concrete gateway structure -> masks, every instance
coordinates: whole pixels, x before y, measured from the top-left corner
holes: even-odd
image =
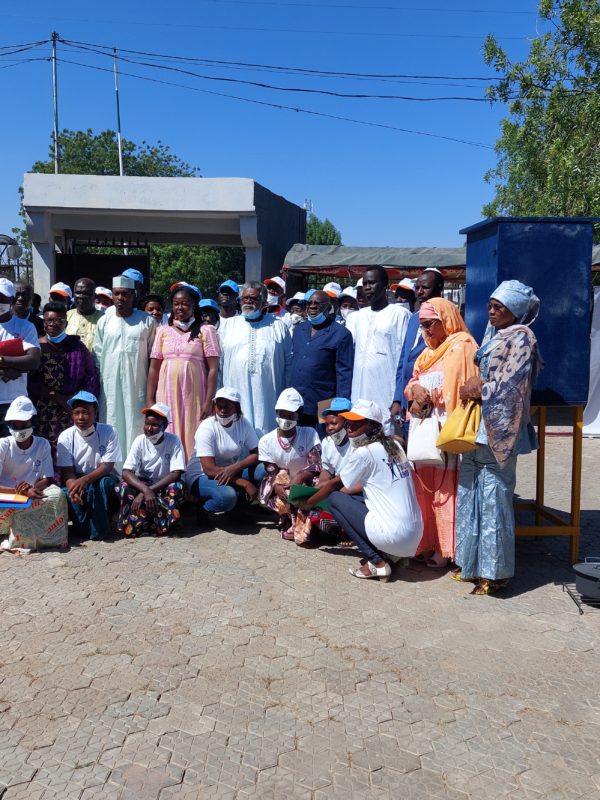
[[[251,179],[241,178],[134,177],[27,173],[24,177],[23,203],[27,218],[27,229],[32,243],[34,280],[37,292],[44,296],[54,281],[61,279],[71,282],[77,275],[76,243],[146,246],[153,243],[199,244],[244,247],[246,280],[258,280],[280,272],[286,253],[293,244],[305,240],[306,212],[302,208],[275,194]],[[95,259],[96,280],[105,274],[105,281],[116,271],[108,265],[110,259],[125,260],[115,256],[86,256]],[[147,260],[139,265],[148,272]]]

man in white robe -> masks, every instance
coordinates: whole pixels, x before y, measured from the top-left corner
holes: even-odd
[[[100,401],[100,420],[114,426],[117,430],[122,453],[126,456],[134,439],[143,432],[144,417],[140,412],[144,406],[150,353],[155,334],[156,325],[152,317],[135,308],[136,295],[134,280],[118,275],[113,281],[114,314],[102,316],[97,323],[94,350],[99,368],[103,392]]]
[[[228,320],[226,335],[222,337],[222,380],[224,385],[236,388],[241,394],[241,406],[244,416],[250,421],[259,437],[277,428],[275,416],[275,403],[281,392],[289,386],[289,373],[291,364],[292,344],[290,333],[282,321],[267,312],[267,294],[265,286],[257,282],[250,282],[242,285],[240,297],[241,314]]]
[[[384,268],[378,266],[367,270],[363,277],[363,291],[369,305],[348,316],[346,326],[354,338],[355,352],[351,402],[356,403],[359,399],[374,401],[380,408],[389,409],[393,401],[396,382],[396,370],[408,324],[411,315],[409,310],[401,306],[389,303],[387,299],[388,275]]]

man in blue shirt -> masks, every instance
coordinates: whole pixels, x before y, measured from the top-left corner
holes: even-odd
[[[335,312],[331,299],[325,291],[318,290],[313,292],[307,303],[308,321],[296,325],[293,334],[293,353],[291,371],[291,386],[301,394],[304,400],[304,406],[300,424],[316,427],[317,423],[318,402],[336,397],[349,397],[351,392],[354,357],[353,335],[335,320]]]
[[[420,331],[418,311],[414,311],[409,321],[397,368],[394,400],[390,409],[392,419],[398,428],[401,428],[403,437],[406,441],[408,434],[408,423],[406,419],[407,401],[404,394],[404,390],[412,376],[415,362],[418,357],[425,348],[425,343]],[[420,305],[434,297],[441,297],[443,293],[444,281],[442,273],[435,268],[425,268],[417,279],[415,286],[415,294]]]

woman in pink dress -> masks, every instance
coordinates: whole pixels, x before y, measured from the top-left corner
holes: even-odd
[[[199,305],[201,297],[199,290],[189,285],[177,286],[171,297],[172,311],[168,324],[158,327],[151,356],[148,378],[146,403],[150,406],[156,402],[162,402],[171,409],[172,420],[167,429],[181,438],[188,461],[191,456],[194,446],[194,435],[202,419],[211,415],[212,401],[216,391],[220,356],[221,352],[218,335],[213,326],[202,326]]]

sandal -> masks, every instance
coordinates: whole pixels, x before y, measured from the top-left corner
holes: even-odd
[[[364,579],[378,578],[382,582],[388,582],[391,575],[391,566],[385,562],[383,567],[377,567],[367,560],[366,565],[369,570],[369,574],[367,574],[361,569],[356,569],[350,568],[349,570],[350,574],[357,578]]]
[[[462,578],[462,572],[461,568],[457,568],[452,570],[450,574],[451,579],[458,582],[464,582],[479,583],[479,579],[474,577],[472,578]]]
[[[470,594],[477,596],[484,596],[496,593],[505,587],[508,583],[508,579],[502,580],[489,580],[485,579],[478,582]]]

